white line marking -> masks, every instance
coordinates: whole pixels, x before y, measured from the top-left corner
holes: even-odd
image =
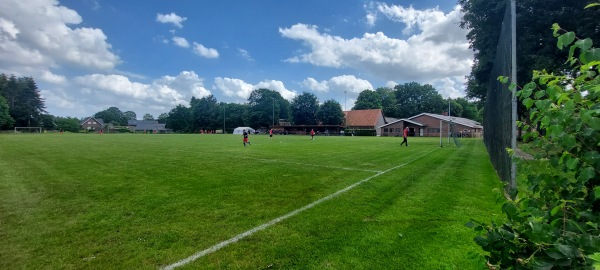
[[[308,166],[318,167],[334,169],[347,170],[357,171],[372,172],[379,173],[382,171],[374,170],[360,169],[341,167],[327,166],[321,165],[304,163],[292,162],[284,161],[269,159],[252,158],[252,160],[255,160],[267,162],[271,162],[284,163],[297,165]]]
[[[268,222],[237,235],[227,240],[223,241],[204,250],[198,252],[188,257],[177,262],[164,267],[161,269],[167,270],[171,270],[181,266],[185,265],[211,253],[215,252],[233,243],[235,243],[257,232],[265,229],[273,225],[298,214],[315,206],[340,195],[367,181],[391,171],[399,168],[411,163],[437,150],[435,149],[419,156],[409,161],[386,170],[381,171],[374,175],[364,179],[336,192],[311,203],[305,206],[288,213],[282,216],[276,218]]]

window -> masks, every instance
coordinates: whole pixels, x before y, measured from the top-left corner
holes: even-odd
[[[400,133],[401,131],[401,129],[400,128],[396,128],[396,133]]]
[[[428,128],[428,133],[439,133],[440,131],[440,129],[438,128]]]
[[[384,128],[384,132],[387,133],[388,132],[388,128]]]

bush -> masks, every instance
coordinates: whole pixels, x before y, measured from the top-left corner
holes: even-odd
[[[600,63],[600,49],[593,48],[592,39],[580,39],[572,32],[566,32],[555,24],[553,28],[559,48],[570,48],[567,62],[573,69],[557,76],[542,70],[533,72],[533,80],[515,93],[529,111],[530,124],[519,122],[518,125],[526,131],[523,138],[530,141],[532,146],[536,148],[535,162],[519,161],[523,172],[518,179],[527,189],[520,189],[516,199],[507,201],[501,206],[507,220],[501,224],[494,223],[488,224],[473,220],[466,225],[481,233],[473,240],[488,253],[484,256],[489,269],[592,269],[600,266],[600,186],[600,88],[600,78],[598,74]]]

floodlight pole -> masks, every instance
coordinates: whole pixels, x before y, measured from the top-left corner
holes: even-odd
[[[272,110],[272,124],[271,128],[273,128],[274,124],[274,98],[272,98],[273,103]]]
[[[225,106],[223,102],[223,134],[226,134],[225,127]]]

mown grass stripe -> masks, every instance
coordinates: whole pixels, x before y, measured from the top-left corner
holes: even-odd
[[[312,208],[326,201],[336,197],[372,179],[409,164],[423,157],[428,155],[437,150],[437,148],[399,165],[393,167],[380,172],[372,176],[368,177],[334,193],[320,199],[303,207],[297,209],[282,216],[276,218],[268,222],[237,235],[227,240],[221,242],[208,248],[198,252],[182,260],[164,267],[163,270],[170,270],[187,264],[207,255],[217,251],[229,245],[237,242],[243,239],[282,221],[294,216],[302,212]]]

